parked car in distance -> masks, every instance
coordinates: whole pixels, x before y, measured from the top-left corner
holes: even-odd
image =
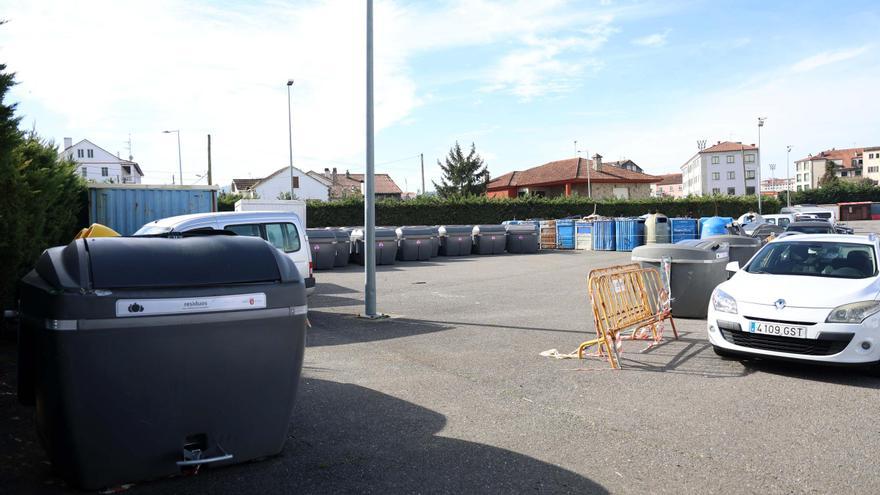
[[[779,226],[784,228],[788,226],[789,223],[795,221],[795,214],[790,214],[783,213],[777,214],[763,215],[764,222]]]
[[[791,222],[786,228],[786,232],[798,232],[806,234],[832,234],[836,233],[833,225],[825,220],[810,220],[808,221],[799,221]]]
[[[294,261],[299,272],[305,276],[306,289],[310,295],[314,290],[315,280],[313,274],[313,266],[306,231],[297,214],[292,212],[266,211],[246,211],[242,212],[226,212],[191,214],[166,218],[147,223],[132,235],[137,236],[152,236],[169,235],[197,230],[209,229],[230,231],[236,234],[263,238],[282,251]]]
[[[731,357],[756,356],[830,363],[871,365],[875,371],[880,367],[880,339],[877,332],[880,321],[880,279],[877,266],[879,245],[876,236],[824,235],[801,234],[788,236],[769,242],[742,268],[735,262],[728,263],[728,270],[734,272],[733,276],[714,290],[709,304],[707,322],[709,340],[718,355]]]
[[[783,213],[798,215],[811,215],[818,219],[828,220],[833,223],[836,223],[837,219],[834,212],[830,209],[816,206],[817,205],[797,205],[790,207],[783,207],[780,212]]]

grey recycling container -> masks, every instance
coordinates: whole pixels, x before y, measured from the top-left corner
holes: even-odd
[[[632,252],[632,260],[638,262],[642,265],[657,268],[665,280],[665,275],[661,265],[664,258],[669,258],[670,268],[669,284],[672,299],[671,306],[672,315],[676,317],[695,318],[705,318],[711,294],[715,287],[727,279],[726,265],[729,260],[728,244],[706,239],[701,240],[684,240],[674,244],[654,244],[636,247]]]
[[[401,261],[425,261],[430,259],[433,253],[434,247],[435,237],[432,229],[428,227],[399,227],[396,231],[398,245],[397,252],[397,259]]]
[[[447,225],[439,227],[439,255],[444,256],[458,256],[471,255],[473,248],[473,225]]]
[[[329,230],[323,229],[307,229],[307,233],[311,254],[313,266],[315,270],[328,270],[334,267],[336,259],[337,237],[335,233]]]
[[[505,252],[506,246],[506,230],[504,225],[475,225],[472,231],[474,246],[474,253],[482,255],[501,254]]]
[[[336,236],[337,243],[336,246],[336,254],[334,262],[334,267],[344,267],[349,264],[351,249],[351,228],[339,228],[331,230]]]
[[[45,250],[35,266],[20,282],[21,322],[19,333],[19,399],[26,404],[36,404],[36,428],[54,468],[72,485],[91,490],[177,474],[195,468],[245,462],[280,453],[287,437],[303,360],[307,306],[304,279],[288,256],[259,238],[239,236],[202,236],[187,238],[88,238]]]
[[[761,238],[749,236],[725,234],[725,235],[710,236],[704,239],[718,242],[727,243],[729,246],[729,261],[738,261],[740,266],[744,266],[761,247],[762,243]]]
[[[506,248],[507,252],[515,254],[526,254],[537,253],[539,248],[539,226],[535,224],[509,224],[505,226],[507,235],[506,238]]]
[[[428,227],[431,231],[432,235],[432,248],[431,257],[438,257],[440,248],[439,230],[439,226],[430,226]]]
[[[375,231],[375,257],[377,265],[386,265],[395,263],[398,248],[397,243],[397,236],[395,227],[377,227]],[[365,264],[364,254],[365,256],[364,241],[365,233],[363,228],[358,228],[353,230],[351,234],[352,248],[352,257],[355,263],[361,265]]]

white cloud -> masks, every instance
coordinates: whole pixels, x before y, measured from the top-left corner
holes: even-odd
[[[667,42],[667,38],[671,30],[667,30],[661,33],[656,33],[642,37],[632,40],[632,43],[639,46],[654,47],[659,47],[664,46]]]
[[[795,72],[806,72],[826,65],[851,59],[859,56],[867,51],[870,47],[868,44],[860,47],[831,51],[825,51],[806,58],[793,65],[792,68]]]

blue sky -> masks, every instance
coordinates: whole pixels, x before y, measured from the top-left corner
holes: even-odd
[[[631,158],[651,173],[673,172],[695,152],[697,139],[757,142],[756,117],[768,117],[762,136],[763,176],[770,176],[769,163],[777,163],[776,176],[784,174],[787,144],[793,145],[792,160],[831,147],[880,145],[880,44],[875,34],[880,23],[880,4],[873,2],[488,1],[415,2],[376,0],[376,171],[390,173],[403,188],[414,191],[420,187],[418,153],[425,153],[427,183],[441,175],[436,163],[455,141],[475,143],[494,176],[575,155],[574,139],[584,154],[600,153],[608,160]],[[364,143],[364,7],[354,0],[296,2],[104,1],[84,2],[3,0],[9,23],[0,28],[0,59],[18,74],[19,85],[12,94],[26,125],[59,142],[66,136],[89,139],[112,152],[127,154],[125,142],[131,133],[133,154],[152,182],[169,182],[177,166],[176,140],[160,131],[181,128],[185,183],[195,182],[206,169],[205,134],[213,134],[215,181],[225,185],[234,177],[260,177],[287,164],[286,80],[294,77],[294,162],[301,169],[362,171]]]

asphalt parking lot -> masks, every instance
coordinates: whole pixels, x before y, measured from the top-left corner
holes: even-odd
[[[676,493],[775,493],[880,492],[876,461],[880,446],[878,390],[880,380],[854,370],[757,361],[738,362],[717,358],[704,339],[704,320],[676,320],[681,336],[643,353],[645,342],[625,343],[622,371],[611,371],[601,360],[554,360],[537,355],[552,347],[568,353],[593,333],[585,282],[590,269],[629,261],[629,253],[547,252],[535,255],[452,258],[378,268],[378,308],[392,317],[374,322],[361,320],[363,273],[357,266],[317,274],[318,290],[310,302],[310,331],[302,386],[283,455],[263,461],[204,472],[198,476],[140,483],[130,493],[419,493],[423,492]],[[30,410],[17,406],[14,395],[14,346],[7,339],[0,347],[0,492],[19,493],[63,491],[63,483],[53,476],[33,432]]]

